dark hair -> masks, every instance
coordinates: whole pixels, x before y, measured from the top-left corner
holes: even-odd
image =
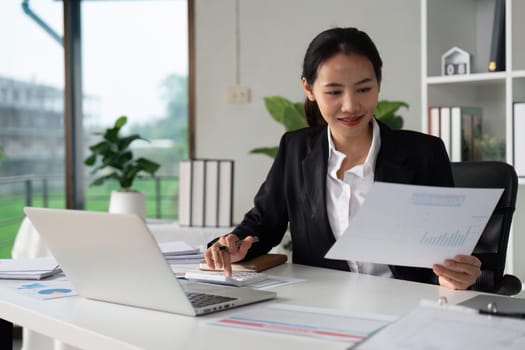
[[[326,60],[339,53],[362,55],[369,59],[372,64],[378,83],[381,83],[382,73],[382,61],[378,51],[374,43],[366,33],[355,28],[350,27],[346,28],[335,28],[323,31],[315,37],[309,45],[304,58],[302,76],[311,87],[317,78],[318,67]],[[309,126],[322,125],[326,125],[316,102],[308,100],[307,98],[304,103],[304,109]]]

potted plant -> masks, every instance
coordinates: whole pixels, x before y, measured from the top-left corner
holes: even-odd
[[[293,102],[281,96],[270,96],[264,98],[265,106],[272,118],[285,127],[286,131],[291,131],[306,127],[308,126],[302,102]],[[399,108],[404,107],[409,108],[408,104],[404,102],[398,101],[380,100],[377,105],[374,113],[377,118],[393,129],[401,129],[403,125],[403,121],[402,117],[396,114]],[[257,154],[264,154],[274,158],[279,147],[274,147],[261,147],[250,150],[250,153]]]
[[[110,212],[131,213],[135,213],[145,220],[146,216],[145,203],[145,198],[143,193],[132,189],[133,181],[143,173],[147,173],[153,176],[160,166],[159,164],[150,160],[143,158],[135,158],[130,147],[131,143],[140,139],[148,141],[137,134],[126,136],[120,135],[121,128],[127,123],[127,116],[121,116],[116,121],[113,127],[107,129],[103,132],[96,132],[95,135],[101,135],[103,140],[89,147],[91,153],[84,161],[84,165],[93,166],[92,175],[102,172],[104,174],[96,178],[91,182],[90,186],[101,185],[107,181],[116,181],[120,184],[120,189],[111,193],[109,209]]]

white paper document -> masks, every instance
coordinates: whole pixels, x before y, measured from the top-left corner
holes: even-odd
[[[52,257],[44,257],[42,258],[20,259],[0,259],[0,278],[7,279],[40,279],[51,276],[62,271],[61,270],[56,260]]]
[[[393,323],[354,348],[361,350],[380,350],[384,349],[397,350],[418,350],[425,349],[458,350],[470,349],[483,350],[505,349],[512,350],[520,350],[525,349],[525,322],[521,320],[499,317],[491,317],[484,315],[480,315],[476,312],[461,311],[444,307],[437,307],[419,306],[401,319]]]
[[[166,256],[172,256],[185,255],[196,254],[200,253],[199,249],[191,246],[183,241],[169,241],[167,242],[162,242],[158,243],[160,249],[162,253]]]
[[[342,237],[338,239],[325,256],[326,258],[429,268],[435,263],[439,263],[458,254],[471,254],[483,231],[504,189],[453,188],[407,185],[376,182],[368,194],[364,204],[351,222]]]
[[[353,344],[367,338],[396,319],[394,316],[380,314],[347,312],[321,308],[307,307],[285,304],[272,304],[248,308],[212,322],[213,325],[276,333],[335,341],[344,342],[348,344]]]

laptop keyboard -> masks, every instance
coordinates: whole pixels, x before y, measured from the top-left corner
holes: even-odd
[[[203,307],[216,304],[233,300],[236,300],[237,298],[228,297],[210,294],[193,292],[188,292],[187,294],[189,299],[191,303],[194,307]]]

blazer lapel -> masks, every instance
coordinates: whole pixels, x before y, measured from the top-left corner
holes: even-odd
[[[374,177],[374,181],[390,182],[395,183],[411,183],[414,177],[414,171],[408,165],[408,159],[406,153],[399,150],[396,140],[395,132],[390,129],[380,121],[378,119],[378,123],[380,127],[381,141],[380,151],[377,156]]]
[[[335,241],[333,234],[330,229],[326,209],[326,178],[328,149],[327,130],[325,126],[321,131],[313,137],[309,146],[309,152],[302,162],[303,182],[304,186],[302,190],[306,203],[310,208],[311,217],[305,219],[315,225],[321,239],[317,241],[320,244],[326,245],[328,250]]]

